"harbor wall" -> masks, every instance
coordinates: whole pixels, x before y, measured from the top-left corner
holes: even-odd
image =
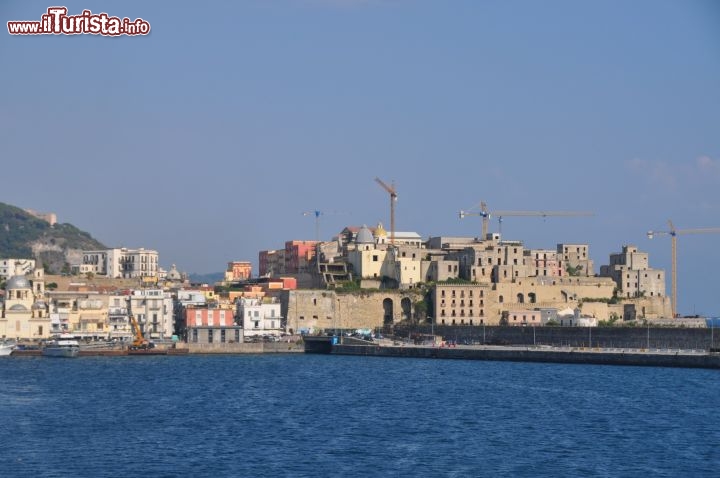
[[[642,327],[537,327],[468,326],[423,326],[394,326],[394,334],[403,337],[433,333],[449,341],[454,341],[460,344],[521,345],[545,345],[579,347],[630,348],[675,349],[692,349],[703,350],[720,347],[720,333],[708,328]]]
[[[302,344],[282,342],[270,342],[262,343],[223,343],[203,344],[191,343],[182,345],[189,349],[189,354],[251,354],[274,353],[300,353],[304,352],[304,348]]]
[[[649,366],[696,368],[720,368],[720,354],[697,354],[630,352],[613,352],[570,350],[552,350],[497,348],[448,348],[426,347],[392,347],[344,345],[333,345],[331,354],[344,355],[355,355],[385,357],[431,358],[450,359],[556,363]]]

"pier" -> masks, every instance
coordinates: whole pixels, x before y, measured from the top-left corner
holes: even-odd
[[[720,353],[703,350],[658,349],[590,348],[578,347],[469,345],[441,346],[404,344],[396,345],[382,344],[333,343],[333,337],[307,337],[305,344],[305,352],[335,355],[356,355],[382,357],[397,357],[435,359],[486,360],[495,361],[534,362],[581,364],[616,365],[698,368],[720,369]]]

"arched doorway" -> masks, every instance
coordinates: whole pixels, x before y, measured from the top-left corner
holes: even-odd
[[[524,295],[522,293],[518,293],[517,296],[517,302],[522,304],[523,302],[524,304]]]
[[[409,320],[411,317],[411,301],[410,299],[406,297],[401,299],[401,316],[402,314],[401,320]]]
[[[391,298],[387,298],[383,300],[383,312],[384,310],[383,323],[386,325],[391,325],[393,322],[393,302]]]

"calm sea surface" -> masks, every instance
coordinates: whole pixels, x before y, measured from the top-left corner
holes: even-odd
[[[0,477],[39,477],[286,476],[673,476],[720,476],[720,372],[707,370],[326,356],[298,355],[76,358],[62,359],[9,357],[0,359]]]

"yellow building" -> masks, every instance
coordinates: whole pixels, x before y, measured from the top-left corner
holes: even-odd
[[[51,321],[47,312],[47,306],[43,300],[44,282],[43,270],[39,269],[34,272],[35,281],[33,285],[24,275],[17,273],[10,278],[6,284],[6,294],[2,309],[2,316],[0,320],[0,334],[3,338],[28,339],[40,339],[49,338],[51,334]],[[37,295],[33,292],[34,288],[38,291]]]

